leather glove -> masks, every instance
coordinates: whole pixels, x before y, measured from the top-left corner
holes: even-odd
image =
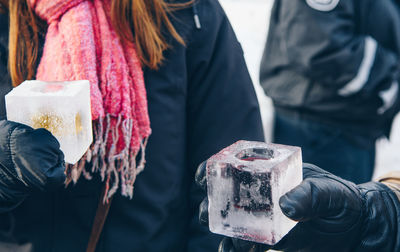
[[[39,191],[50,190],[63,184],[65,177],[64,171],[65,169],[64,157],[57,139],[48,131],[44,129],[37,129],[35,130],[28,126],[14,122],[3,120],[0,123],[0,213],[9,210],[14,207],[26,197],[30,192]]]
[[[299,222],[283,239],[273,246],[226,238],[221,242],[219,251],[226,252],[242,251],[240,252],[263,251],[270,249],[286,251],[299,251],[304,252],[309,251],[340,252],[353,251],[400,251],[400,236],[398,232],[400,220],[400,203],[394,192],[382,183],[373,182],[357,185],[333,175],[313,165],[304,164],[303,171],[304,180],[300,185],[281,197],[279,203],[283,213],[288,217]],[[206,188],[205,163],[199,166],[196,175],[196,180],[199,185]],[[200,221],[205,224],[208,220],[208,203],[205,199],[200,206]]]

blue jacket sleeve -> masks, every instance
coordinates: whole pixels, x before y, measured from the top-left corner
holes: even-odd
[[[190,194],[192,214],[188,246],[188,251],[216,251],[221,238],[209,232],[208,228],[200,225],[198,219],[198,208],[205,195],[194,183],[194,173],[199,164],[223,148],[241,139],[248,140],[264,141],[262,126],[257,98],[243,57],[243,52],[226,16],[216,0],[200,1],[199,12],[202,28],[194,32],[193,40],[189,44],[187,53],[189,84],[187,101],[188,147],[188,166],[193,185]]]

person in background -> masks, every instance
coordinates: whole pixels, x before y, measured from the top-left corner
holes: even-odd
[[[370,182],[358,185],[338,177],[314,165],[303,164],[303,179],[302,183],[281,197],[279,203],[282,212],[289,218],[298,222],[291,231],[273,246],[225,237],[219,247],[219,252],[259,252],[271,249],[287,252],[314,252],[318,251],[329,252],[351,252],[380,251],[395,252],[400,250],[400,172],[397,171],[380,178],[378,182]],[[196,173],[196,181],[204,190],[207,186],[206,177],[206,162],[202,162]],[[208,202],[205,198],[200,206],[200,213],[199,218],[201,223],[208,226]]]
[[[242,50],[225,14],[217,0],[199,0],[194,2],[147,0],[1,0],[3,12],[0,16],[0,113],[2,120],[0,124],[0,239],[0,251],[16,250],[48,252],[79,251],[215,251],[221,239],[197,222],[198,206],[204,196],[203,192],[194,186],[194,176],[197,164],[220,149],[240,139],[264,141],[257,99],[245,63]],[[55,138],[45,129],[35,129],[5,120],[4,95],[26,79],[38,79],[46,81],[67,81],[85,79],[90,80],[94,142],[86,156],[74,166],[64,164],[63,155]],[[62,186],[66,176],[67,187]]]
[[[375,143],[377,139],[384,136],[389,137],[393,119],[400,108],[399,88],[400,24],[400,10],[393,0],[372,1],[340,0],[321,1],[317,0],[276,0],[271,13],[269,34],[260,69],[260,81],[265,92],[273,101],[275,109],[274,142],[302,147],[303,161],[315,164],[338,176],[357,183],[370,181],[373,173],[375,161]]]

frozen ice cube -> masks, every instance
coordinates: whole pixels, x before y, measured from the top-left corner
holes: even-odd
[[[209,205],[209,227],[212,232],[231,237],[272,245],[276,243],[292,229],[296,223],[285,216],[279,206],[279,198],[284,194],[302,182],[302,164],[301,149],[297,147],[258,142],[240,141],[220,151],[207,161],[207,182]]]
[[[58,140],[65,157],[67,163],[74,164],[82,157],[89,147],[93,140],[90,101],[90,88],[89,81],[84,80],[80,81],[60,82],[48,82],[34,80],[30,81],[25,81],[5,96],[6,101],[7,119],[13,121],[25,124],[35,128],[44,128],[50,131]]]

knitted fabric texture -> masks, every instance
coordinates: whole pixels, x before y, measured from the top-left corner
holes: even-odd
[[[120,40],[112,26],[109,15],[110,11],[110,0],[30,0],[30,6],[37,15],[48,23],[48,28],[41,60],[37,70],[36,79],[46,81],[57,81],[90,80],[91,109],[94,131],[94,142],[83,158],[75,165],[67,165],[67,185],[72,181],[76,183],[82,174],[86,179],[91,179],[93,174],[99,172],[102,179],[106,184],[106,192],[104,200],[108,200],[120,186],[122,195],[132,197],[133,193],[133,185],[137,174],[143,170],[145,162],[144,156],[146,143],[151,132],[147,106],[146,93],[141,65],[133,43]],[[136,163],[138,153],[141,156]]]

